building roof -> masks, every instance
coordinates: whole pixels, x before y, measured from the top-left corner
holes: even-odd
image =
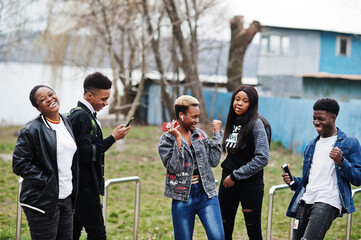
[[[296,75],[300,77],[318,78],[327,78],[342,79],[353,80],[357,80],[355,81],[361,80],[361,75],[347,74],[335,74],[324,72],[318,72],[320,73],[308,74],[304,74]]]
[[[307,27],[304,28],[300,27],[291,27],[285,26],[267,25],[262,25],[263,27],[268,28],[275,28],[286,29],[299,30],[316,31],[331,32],[340,33],[356,35],[361,35],[361,33],[359,33],[348,31],[333,30],[317,28]]]

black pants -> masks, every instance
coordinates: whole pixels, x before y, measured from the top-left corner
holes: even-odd
[[[23,208],[25,214],[27,219],[30,230],[31,238],[33,240],[56,240],[66,239],[71,240],[73,231],[73,216],[72,201],[70,196],[63,200],[59,200],[56,208],[54,216],[50,218],[39,212],[26,207]]]
[[[235,219],[239,204],[241,203],[246,226],[249,239],[254,240],[262,239],[261,220],[261,216],[262,204],[264,192],[264,186],[263,179],[251,179],[238,182],[231,188],[226,188],[222,185],[224,180],[229,174],[222,174],[222,178],[221,183],[219,189],[219,198],[225,234],[225,239],[227,240],[232,239],[232,235],[234,227]]]
[[[87,240],[102,240],[106,239],[106,233],[103,215],[102,214],[102,206],[99,194],[87,189],[82,189],[84,190],[79,190],[75,208],[74,221],[74,235],[73,239],[78,240],[81,234],[82,228],[84,227],[87,234]]]
[[[293,240],[322,240],[326,234],[332,223],[334,219],[338,217],[340,213],[340,210],[332,206],[325,203],[319,202],[312,204],[306,204],[302,199],[294,222],[293,236]]]

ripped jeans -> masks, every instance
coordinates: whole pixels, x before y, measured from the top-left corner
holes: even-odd
[[[262,239],[261,220],[261,216],[262,204],[264,192],[264,186],[263,179],[256,178],[252,178],[247,180],[243,180],[236,183],[233,187],[229,188],[224,188],[223,183],[224,179],[229,175],[222,173],[222,178],[219,189],[219,198],[224,230],[225,234],[225,239],[228,240],[232,239],[232,235],[234,227],[235,219],[239,204],[240,202],[241,204],[247,230],[248,235],[250,240],[257,240]]]

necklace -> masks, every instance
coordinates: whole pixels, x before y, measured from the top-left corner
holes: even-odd
[[[47,121],[49,121],[51,123],[55,124],[59,124],[60,123],[60,119],[59,121],[49,119],[48,117],[45,117]]]

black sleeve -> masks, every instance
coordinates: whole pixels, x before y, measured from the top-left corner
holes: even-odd
[[[103,153],[109,149],[116,140],[111,135],[104,140],[100,139],[99,141],[93,142],[91,134],[93,130],[91,118],[88,113],[82,110],[77,110],[70,114],[69,119],[71,122],[79,153],[80,157],[79,160],[88,162],[96,160],[97,153]]]
[[[48,178],[40,168],[34,164],[36,156],[35,151],[35,145],[40,143],[33,140],[37,137],[31,135],[29,129],[23,128],[20,133],[13,154],[13,160],[12,165],[14,173],[29,181],[35,186],[41,187],[45,185],[48,180]]]

